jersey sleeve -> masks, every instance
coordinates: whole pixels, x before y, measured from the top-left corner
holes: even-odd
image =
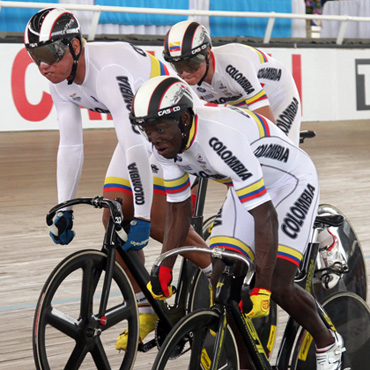
[[[57,180],[58,202],[62,202],[74,198],[76,194],[81,175],[84,159],[82,123],[80,107],[73,103],[64,99],[60,96],[56,87],[50,83],[50,91],[57,114],[59,126],[59,144],[57,156]]]
[[[166,159],[158,154],[155,148],[153,148],[153,154],[156,159],[162,167],[164,183],[166,194],[166,198],[168,202],[172,203],[176,203],[184,201],[191,196],[191,184],[189,174],[184,171],[178,166],[176,164],[174,160],[170,160]]]
[[[105,103],[111,114],[113,119],[115,129],[119,144],[125,154],[127,162],[127,170],[129,174],[131,187],[133,193],[134,201],[135,217],[150,219],[150,215],[153,193],[153,180],[149,160],[149,156],[145,140],[138,130],[134,129],[129,120],[129,115],[132,99],[134,95],[134,86],[144,82],[146,75],[141,79],[134,80],[130,73],[123,67],[116,65],[111,65],[101,70],[97,80],[97,88],[99,100]]]

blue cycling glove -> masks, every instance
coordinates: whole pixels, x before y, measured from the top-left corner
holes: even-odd
[[[134,218],[130,223],[130,230],[128,234],[128,238],[123,247],[124,251],[133,250],[140,250],[148,244],[150,235],[150,226],[151,226],[150,222],[139,219]]]
[[[53,241],[57,244],[66,245],[70,243],[73,239],[75,235],[74,231],[72,231],[73,223],[73,210],[68,211],[58,212],[55,220],[49,228],[50,231],[49,234]]]

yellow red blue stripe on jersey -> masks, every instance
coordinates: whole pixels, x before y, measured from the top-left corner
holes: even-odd
[[[216,179],[215,181],[225,185],[228,186],[233,186],[233,183],[231,179],[229,178],[225,178],[227,179]]]
[[[166,191],[163,178],[155,177],[154,175],[153,180],[154,193],[157,194],[165,195],[166,193]]]
[[[265,187],[263,179],[260,179],[260,180],[244,188],[237,190],[236,191],[237,194],[242,204],[243,203],[253,199],[257,198],[265,194],[267,191]]]
[[[193,123],[190,130],[189,135],[188,142],[185,149],[187,149],[191,147],[194,141],[197,134],[198,124],[198,116],[196,115],[193,119]]]
[[[281,245],[278,246],[278,251],[277,258],[280,258],[288,261],[291,262],[296,265],[299,266],[302,259],[302,253],[299,252],[289,247]]]
[[[243,99],[233,102],[232,102],[227,103],[233,106],[240,107],[246,106],[247,104],[246,98],[245,100],[243,97]]]
[[[260,134],[260,138],[265,137],[269,137],[270,135],[269,125],[264,117],[258,114],[251,111],[248,111],[248,112],[255,120],[258,126]]]
[[[268,58],[266,54],[260,50],[256,48],[255,49],[256,51],[259,56],[261,63],[265,63],[268,62]]]
[[[231,237],[225,236],[216,236],[210,238],[210,248],[216,248],[214,247],[224,248],[228,250],[236,252],[244,255],[251,259],[253,262],[254,258],[254,254],[250,247],[246,245],[246,244],[239,240]]]
[[[166,192],[172,194],[180,193],[189,187],[190,187],[190,182],[188,172],[181,177],[181,178],[173,180],[166,180],[164,181]]]
[[[132,192],[129,180],[121,178],[115,177],[106,177],[105,180],[104,184],[103,193],[112,191],[119,192],[127,193],[131,194]]]
[[[169,72],[166,66],[160,61],[152,55],[149,53],[146,54],[149,55],[151,59],[152,67],[150,78],[165,75],[169,75]]]
[[[247,99],[246,101],[248,105],[251,105],[257,102],[259,102],[267,99],[266,91],[262,90],[260,92],[251,98]]]
[[[266,54],[260,50],[251,46],[247,45],[245,45],[257,53],[258,56],[260,60],[261,64],[268,62],[268,58]]]

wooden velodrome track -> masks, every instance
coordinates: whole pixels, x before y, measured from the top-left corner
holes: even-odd
[[[34,369],[32,353],[31,331],[35,306],[41,289],[49,273],[60,260],[77,249],[99,247],[103,233],[103,228],[100,221],[101,211],[88,207],[80,207],[75,210],[75,230],[77,235],[72,245],[63,247],[54,245],[49,237],[45,222],[45,214],[56,202],[55,168],[58,133],[54,131],[40,131],[36,132],[24,132],[0,133],[0,172],[1,176],[0,209],[0,369],[24,370]],[[341,210],[351,222],[361,243],[367,266],[370,274],[370,197],[369,193],[370,175],[370,121],[354,121],[350,122],[326,122],[304,123],[302,129],[314,129],[318,135],[315,139],[307,140],[303,147],[312,157],[318,169],[321,188],[321,202],[332,204]],[[107,165],[116,143],[115,132],[109,128],[104,130],[85,130],[85,164],[78,192],[79,196],[91,196],[100,195]],[[205,216],[216,213],[225,193],[224,188],[214,184],[209,184]],[[156,352],[155,348],[146,354],[139,353],[136,362],[135,369],[149,369]],[[149,269],[159,251],[159,245],[154,241],[145,250]],[[175,362],[181,366],[181,359]]]

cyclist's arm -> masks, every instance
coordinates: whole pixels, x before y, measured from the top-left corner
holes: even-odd
[[[149,156],[147,149],[147,143],[145,139],[138,130],[133,128],[129,120],[129,114],[131,107],[131,101],[134,94],[134,88],[131,76],[125,69],[119,66],[110,66],[109,68],[105,68],[101,71],[97,82],[99,98],[107,107],[112,115],[119,144],[125,153],[130,181],[134,199],[134,217],[149,220],[153,194],[153,179],[150,167]]]
[[[167,160],[160,156],[154,149],[153,154],[161,166],[163,171],[163,175],[167,196],[166,214],[165,223],[164,237],[162,249],[162,253],[184,245],[185,240],[188,234],[191,223],[192,211],[192,207],[190,183],[189,174],[184,172],[181,168],[176,165],[173,160]],[[169,258],[164,262],[167,267],[172,267],[176,258],[171,259]]]
[[[82,170],[84,156],[83,143],[82,124],[80,108],[79,106],[63,99],[58,94],[54,86],[51,83],[50,90],[57,113],[59,125],[59,133],[60,137],[57,158],[57,179],[58,201],[61,202],[71,199],[75,197]]]
[[[192,211],[192,202],[190,196],[187,199],[181,202],[171,203],[167,201],[166,212],[165,228],[164,239],[162,249],[162,253],[170,250],[176,248],[183,246],[187,237],[191,223]],[[164,261],[162,265],[172,268],[175,262],[176,257],[172,258],[169,258]]]
[[[254,110],[255,113],[262,115],[267,118],[274,123],[276,123],[275,118],[270,105],[268,105]]]

